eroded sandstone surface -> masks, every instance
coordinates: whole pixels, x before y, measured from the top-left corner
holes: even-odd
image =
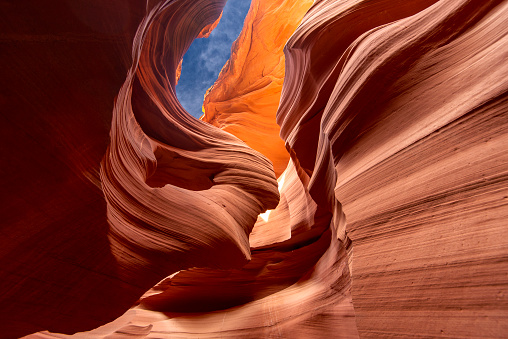
[[[3,188],[4,237],[1,255],[0,309],[2,338],[65,338],[67,333],[83,338],[209,338],[504,337],[508,331],[508,134],[507,1],[435,0],[322,0],[318,1],[254,0],[230,59],[205,98],[202,120],[193,119],[180,105],[174,93],[182,56],[195,38],[208,35],[220,19],[225,0],[151,0],[146,2],[58,1],[0,4],[8,19],[2,25],[2,60],[9,65],[2,88]]]

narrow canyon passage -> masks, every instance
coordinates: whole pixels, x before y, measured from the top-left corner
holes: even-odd
[[[178,82],[176,88],[176,92],[178,100],[189,114],[197,118],[203,114],[202,106],[206,91],[212,86],[217,79],[222,68],[230,57],[232,44],[236,40],[244,25],[244,21],[251,4],[250,0],[229,0],[224,7],[218,22],[217,26],[201,38],[195,39],[183,57],[182,62],[177,71]]]
[[[359,338],[400,337],[502,338],[508,331],[508,239],[505,235],[508,217],[508,85],[506,1],[434,0],[253,0],[227,62],[201,102],[192,109],[177,82],[190,67],[181,62],[194,40],[210,35],[224,17],[225,0],[72,1],[44,0],[24,4],[0,1],[6,19],[0,26],[1,59],[6,66],[0,97],[2,108],[2,194],[3,236],[0,257],[0,337],[37,339],[62,338]]]

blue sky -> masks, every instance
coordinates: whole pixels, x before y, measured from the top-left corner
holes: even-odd
[[[231,45],[238,36],[242,29],[244,20],[250,6],[250,0],[228,0],[224,8],[222,17],[218,25],[212,32],[208,38],[195,39],[183,59],[181,76],[176,89],[177,96],[180,102],[187,111],[195,117],[199,118],[203,114],[201,109],[203,102],[203,98],[206,91],[216,80],[223,66],[229,58],[231,53]]]

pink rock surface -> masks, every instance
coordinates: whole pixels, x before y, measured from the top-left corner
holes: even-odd
[[[5,71],[4,119],[5,159],[11,159],[2,176],[6,230],[2,248],[0,299],[3,338],[66,338],[65,332],[77,338],[241,338],[472,337],[501,338],[508,334],[508,155],[507,1],[383,0],[315,1],[285,45],[284,81],[276,114],[259,114],[255,105],[239,112],[225,110],[227,120],[274,127],[275,117],[283,139],[263,155],[246,145],[257,136],[255,130],[230,129],[236,136],[189,116],[178,103],[174,90],[181,58],[195,37],[208,34],[221,15],[224,0],[132,2],[126,19],[104,3],[47,2],[48,14],[31,23],[28,19],[41,4],[0,4],[9,13],[1,41],[10,48],[0,56],[13,67]],[[246,70],[264,62],[251,58],[231,60],[246,78],[224,70],[206,102],[211,107],[230,107],[220,102],[221,95],[236,106],[242,101],[225,84],[260,80],[258,72]],[[281,24],[280,12],[259,0],[256,15],[263,23],[247,19],[244,29],[260,36],[268,23]],[[92,100],[80,92],[84,78],[94,75],[103,83]],[[291,159],[277,179],[271,162],[280,152],[282,142]],[[301,8],[289,7],[283,18],[292,18]],[[70,60],[67,69],[51,60]],[[106,88],[121,88],[112,107],[114,93]],[[34,34],[48,23],[48,34]],[[62,55],[53,59],[52,45]],[[14,24],[16,18],[25,20],[26,26]],[[239,38],[237,50],[249,39]],[[53,70],[51,78],[43,77],[47,69]],[[17,107],[10,98],[22,99]]]
[[[278,114],[282,134],[304,168],[311,173],[309,192],[319,206],[333,208],[339,238],[351,242],[351,289],[358,330],[361,337],[410,337],[414,336],[501,337],[507,333],[507,317],[508,239],[503,236],[507,225],[506,175],[507,165],[507,50],[506,2],[447,1],[390,3],[381,1],[367,2],[340,2],[320,1],[308,14],[287,45],[286,81]],[[313,61],[313,51],[322,57],[337,56],[332,64]],[[332,31],[352,34],[337,34],[337,44],[318,33]],[[305,54],[301,48],[311,42],[315,47]],[[316,30],[316,21],[328,29]],[[313,135],[313,146],[309,147],[309,135]]]
[[[221,13],[224,1],[210,1],[204,9],[202,3],[179,2],[159,2],[150,11],[141,24],[134,41],[133,52],[134,62],[116,100],[111,131],[111,142],[101,165],[101,181],[107,204],[112,250],[125,274],[123,278],[129,281],[146,280],[148,275],[140,276],[138,269],[143,266],[153,272],[152,285],[165,276],[189,267],[227,267],[243,264],[251,257],[248,236],[259,213],[277,205],[279,195],[271,163],[265,157],[251,149],[234,136],[188,115],[178,102],[175,93],[175,71],[184,53],[194,38],[216,22]],[[192,26],[183,31],[189,38],[181,39],[179,27],[186,22],[188,13],[194,13]]]

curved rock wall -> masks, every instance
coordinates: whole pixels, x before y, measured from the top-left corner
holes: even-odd
[[[505,1],[412,1],[400,2],[374,1],[321,1],[313,7],[286,46],[286,79],[277,118],[281,126],[281,134],[302,166],[310,175],[309,192],[318,205],[334,211],[335,226],[340,239],[352,242],[350,260],[352,297],[359,334],[363,337],[410,337],[414,336],[501,337],[506,333],[506,297],[508,240],[504,235],[508,211],[506,206],[507,86],[506,42],[508,27],[504,22],[508,8]]]
[[[219,19],[224,0],[149,0],[133,41],[131,64],[114,105],[110,135],[111,141],[102,160],[100,179],[106,205],[86,205],[76,214],[77,200],[63,201],[80,221],[62,223],[51,229],[34,226],[27,240],[8,233],[14,249],[2,259],[8,278],[2,287],[9,323],[6,338],[46,329],[68,333],[99,326],[140,300],[117,320],[75,337],[90,338],[174,338],[479,337],[503,337],[507,332],[508,303],[507,172],[508,83],[506,1],[440,0],[322,0],[309,3],[254,1],[242,32],[233,49],[233,55],[205,99],[205,122],[190,118],[177,101],[174,89],[181,57],[195,37],[208,35]],[[81,260],[80,241],[70,237],[86,226],[91,234],[83,240],[90,254]],[[28,245],[30,257],[38,253],[42,267],[37,271],[21,253]],[[26,338],[66,337],[56,333],[38,332]],[[60,249],[46,249],[36,242],[41,238]],[[277,135],[276,119],[282,139],[263,145]],[[74,160],[80,164],[99,164],[97,156],[88,162]],[[17,223],[28,230],[28,216]],[[66,262],[66,266],[54,264],[48,257]],[[79,195],[85,203],[95,195]],[[33,135],[37,129],[25,127],[25,132]],[[284,45],[284,68],[280,52]],[[34,206],[43,207],[41,197]],[[63,233],[65,224],[74,226]]]
[[[141,24],[134,41],[133,52],[134,62],[116,100],[111,131],[111,143],[102,162],[101,173],[102,186],[107,202],[112,251],[125,271],[125,280],[132,281],[139,279],[138,266],[149,267],[157,279],[153,283],[174,272],[189,267],[238,265],[251,257],[248,236],[259,213],[276,206],[279,196],[274,175],[269,161],[233,136],[188,115],[180,105],[175,94],[175,72],[184,52],[198,35],[215,22],[221,13],[224,1],[207,1],[206,5],[181,1],[168,1],[155,4]],[[179,27],[190,20],[191,24],[180,32]]]

